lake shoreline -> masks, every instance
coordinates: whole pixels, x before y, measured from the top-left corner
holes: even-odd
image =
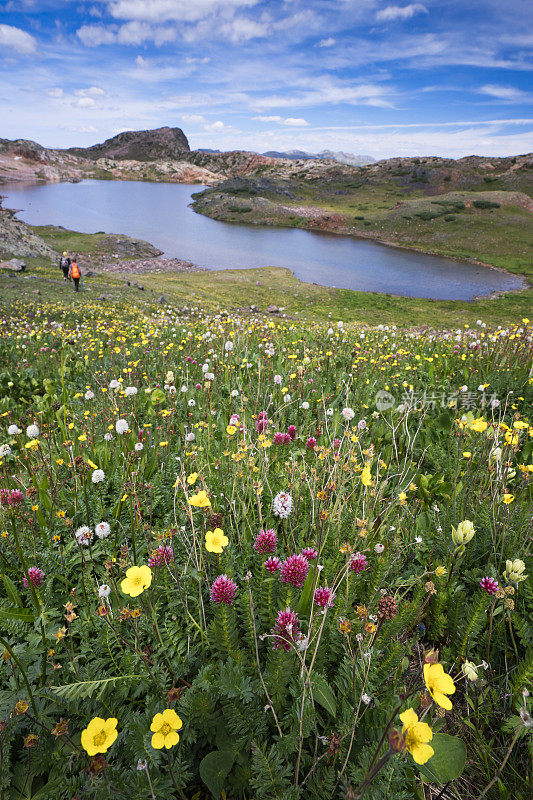
[[[482,299],[495,299],[506,294],[514,294],[522,292],[532,287],[526,276],[506,268],[497,266],[477,259],[444,254],[426,248],[403,244],[380,238],[371,234],[366,235],[362,232],[353,233],[349,231],[332,228],[327,230],[323,227],[310,225],[304,228],[280,222],[260,221],[253,220],[244,222],[233,220],[222,220],[194,208],[194,202],[189,205],[195,213],[231,225],[253,225],[258,227],[303,230],[318,234],[334,235],[358,240],[371,242],[382,246],[396,249],[440,258],[455,262],[477,265],[517,278],[521,280],[521,287],[504,290],[496,290],[487,294],[477,295],[463,302],[471,302]],[[391,292],[368,292],[378,294],[389,294],[395,297],[411,297],[411,295],[402,295]],[[323,285],[327,288],[343,288]]]
[[[519,281],[519,285],[508,288],[498,288],[488,291],[474,294],[469,297],[432,297],[411,293],[400,294],[396,291],[376,288],[363,288],[356,286],[339,286],[334,282],[325,283],[321,280],[312,280],[312,276],[308,278],[296,274],[296,270],[302,269],[285,264],[281,265],[274,264],[283,268],[288,268],[297,280],[304,284],[313,284],[322,286],[327,289],[333,289],[359,291],[369,294],[389,296],[401,298],[424,299],[434,301],[458,301],[470,303],[480,300],[495,299],[507,294],[518,294],[529,288],[529,283],[524,275],[480,260],[441,254],[426,248],[402,244],[371,234],[367,235],[353,230],[330,228],[325,229],[324,225],[316,226],[311,223],[304,228],[298,226],[263,220],[251,220],[244,223],[244,227],[289,229],[294,230],[299,230],[303,233],[322,234],[335,234],[343,238],[365,242],[402,251],[444,260],[457,264],[462,263],[493,270],[505,276]],[[188,271],[203,271],[206,267],[197,265],[193,259],[167,255],[166,259],[173,263],[170,271],[181,271],[180,267],[176,268],[177,261]],[[208,218],[227,225],[235,224],[241,227],[240,221],[219,220],[202,210],[197,209],[194,202],[186,204],[195,215]],[[210,271],[228,271],[234,269],[244,269],[260,266],[248,263],[244,266],[225,266],[207,267]],[[135,274],[134,264],[136,259],[132,257],[122,270],[114,270],[110,265],[110,271],[119,271],[125,274]],[[195,184],[185,184],[196,191],[202,188]],[[53,185],[58,182],[41,182],[36,185]],[[147,271],[160,270],[151,264]],[[160,181],[141,182],[143,183],[161,184]],[[147,258],[138,259],[140,267]],[[33,225],[26,223],[33,229],[44,226]],[[63,226],[55,225],[46,227],[59,229]],[[12,209],[4,209],[12,214],[18,213]],[[161,262],[165,261],[164,250],[161,257]],[[135,238],[128,234],[122,234],[131,239]],[[164,266],[161,270],[162,274],[167,271]],[[123,181],[111,181],[111,183],[123,183]],[[140,269],[137,274],[142,274],[144,270]],[[453,286],[453,274],[450,280]],[[468,276],[465,282],[468,287]],[[67,180],[59,183],[69,183]],[[131,263],[132,270],[128,269]],[[460,285],[459,279],[455,282]],[[470,288],[475,289],[475,284]],[[267,260],[264,266],[268,266]]]

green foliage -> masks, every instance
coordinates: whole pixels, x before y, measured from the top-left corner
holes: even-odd
[[[298,798],[330,800],[362,787],[367,798],[412,798],[424,782],[447,783],[459,795],[465,782],[484,787],[515,730],[521,737],[500,779],[518,797],[527,756],[519,711],[533,672],[531,625],[533,588],[528,550],[531,370],[529,331],[524,322],[505,333],[477,327],[457,333],[335,325],[195,312],[118,315],[115,308],[79,319],[63,315],[11,316],[2,339],[9,376],[25,352],[39,390],[18,394],[0,418],[1,465],[0,544],[0,697],[2,789],[15,787],[15,797],[83,794],[90,800],[104,800],[112,793],[138,800],[149,797],[148,775],[156,797]],[[432,727],[435,756],[418,770],[409,752],[388,754],[388,741],[401,744],[399,712],[410,707]],[[422,664],[431,649],[455,683],[452,713],[442,714],[425,691]],[[80,747],[81,733],[95,717],[118,719],[118,737],[104,755],[105,773]],[[180,716],[179,741],[168,750],[152,747],[152,719],[169,707]],[[127,569],[150,564],[151,584],[138,594],[128,594]],[[205,532],[221,527],[229,542],[217,554],[206,549]],[[506,560],[525,560],[524,570],[511,584],[504,573]],[[292,511],[280,518],[274,498],[281,492],[291,493]],[[472,520],[476,533],[462,544],[453,539],[464,520]],[[487,576],[499,580],[497,595],[479,585]],[[492,391],[502,401],[496,422],[489,404]],[[377,403],[383,391],[394,395],[391,407],[383,410]],[[202,490],[211,504],[200,508],[189,501]],[[24,434],[29,423],[40,427],[37,441]],[[227,583],[221,596],[211,587],[224,574]],[[55,729],[61,719],[68,720],[68,735]],[[90,543],[83,544],[83,526],[91,529]],[[512,389],[513,408],[503,400]]]

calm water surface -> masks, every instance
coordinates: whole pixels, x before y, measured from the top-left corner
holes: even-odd
[[[88,180],[77,184],[65,183],[41,185],[15,184],[0,188],[0,193],[5,196],[4,206],[19,209],[19,217],[32,225],[52,224],[87,233],[101,231],[126,234],[149,241],[170,257],[182,258],[209,269],[245,268],[272,266],[289,268],[301,280],[325,285],[372,292],[386,292],[414,297],[467,300],[496,291],[520,288],[521,282],[517,277],[489,268],[443,258],[401,250],[346,236],[313,233],[294,229],[272,228],[219,222],[195,213],[188,207],[192,194],[203,187],[178,184]]]

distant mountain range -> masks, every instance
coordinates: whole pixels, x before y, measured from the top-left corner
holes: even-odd
[[[287,151],[268,151],[260,154],[266,157],[293,160],[332,160],[341,163],[353,166],[361,166],[372,163],[375,163],[376,159],[368,155],[361,155],[337,151],[324,150],[317,153],[311,153],[300,150],[294,149]],[[199,148],[199,151],[210,154],[219,154],[221,150],[216,150],[204,148]]]

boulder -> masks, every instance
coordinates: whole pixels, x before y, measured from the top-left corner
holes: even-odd
[[[14,258],[12,260],[0,262],[0,268],[6,269],[10,270],[14,272],[25,272],[26,262],[20,259]]]
[[[272,304],[273,305],[269,305],[266,309],[266,312],[270,314],[279,314],[280,310],[277,306]]]

